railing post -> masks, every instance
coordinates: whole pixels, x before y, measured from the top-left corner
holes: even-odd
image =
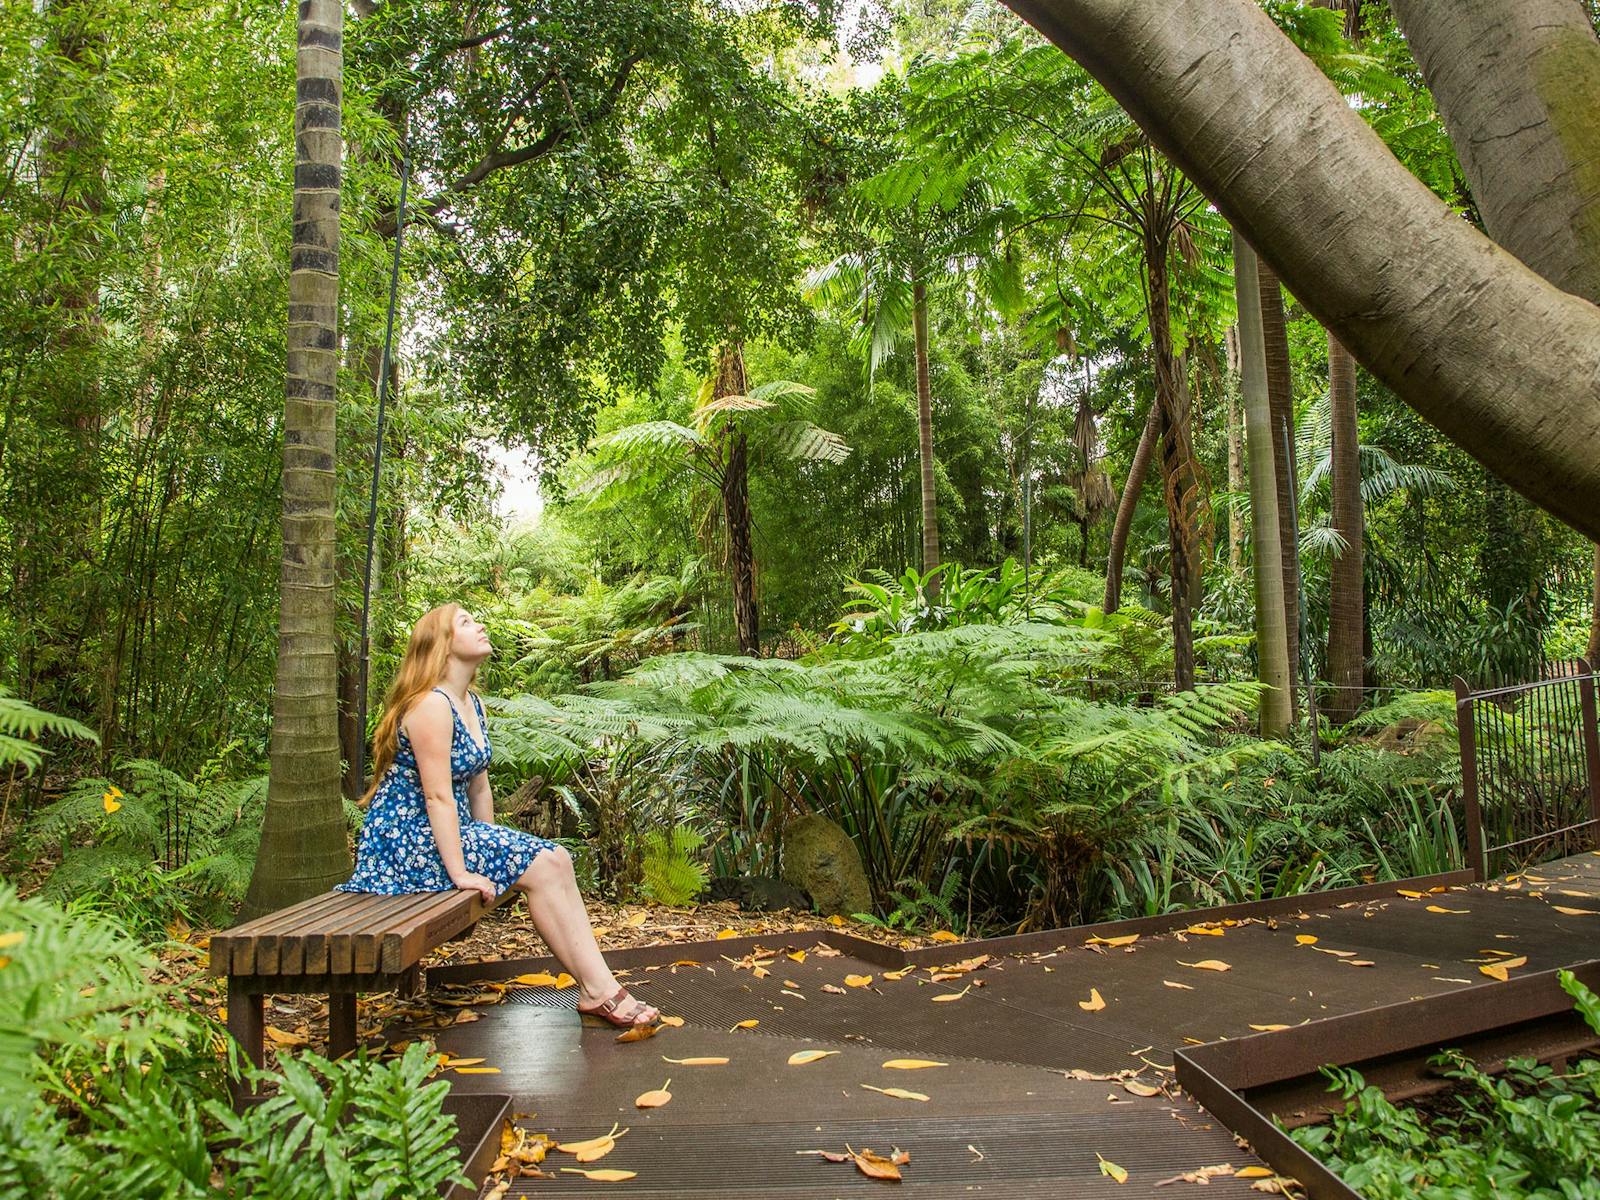
[[[1591,819],[1600,821],[1600,725],[1597,721],[1595,682],[1592,665],[1586,659],[1579,659],[1578,664],[1581,707],[1582,736],[1585,753]]]
[[[1465,806],[1468,866],[1477,881],[1482,882],[1486,876],[1483,845],[1483,832],[1478,790],[1476,748],[1476,735],[1472,693],[1466,681],[1457,675],[1454,680],[1463,795]]]

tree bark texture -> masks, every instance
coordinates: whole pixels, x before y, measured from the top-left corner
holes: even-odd
[[[1364,664],[1364,516],[1360,482],[1356,363],[1332,333],[1328,333],[1331,443],[1331,527],[1344,539],[1345,547],[1337,552],[1331,567],[1327,671],[1331,694],[1323,710],[1335,726],[1353,719],[1363,698]]]
[[[1192,619],[1193,606],[1199,594],[1203,550],[1201,528],[1203,489],[1193,448],[1187,375],[1171,346],[1169,278],[1164,240],[1147,236],[1145,249],[1148,278],[1149,324],[1155,359],[1156,405],[1161,415],[1160,432],[1162,479],[1168,519],[1170,579],[1174,653],[1174,680],[1177,690],[1193,690],[1195,679]]]
[[[1392,7],[1437,103],[1489,236],[1559,288],[1600,304],[1600,108],[1600,45],[1587,14],[1572,0],[1397,0]],[[1591,621],[1590,662],[1600,650],[1600,548],[1596,547],[1596,605]]]
[[[1235,282],[1238,304],[1241,387],[1250,469],[1252,572],[1254,584],[1259,681],[1268,688],[1261,701],[1258,724],[1263,737],[1282,737],[1292,721],[1289,686],[1291,677],[1279,525],[1277,481],[1274,459],[1278,457],[1268,397],[1257,256],[1237,231],[1233,239]]]
[[[918,411],[922,527],[922,569],[925,574],[941,564],[931,410],[931,387],[929,373],[928,317],[925,284],[919,279],[913,286],[914,309],[913,313]],[[938,580],[934,579],[928,584],[927,599],[931,602],[938,593]]]
[[[1298,720],[1300,711],[1299,687],[1301,652],[1299,641],[1300,595],[1294,514],[1291,508],[1296,491],[1291,488],[1291,480],[1297,480],[1296,423],[1283,296],[1278,276],[1258,254],[1256,261],[1265,362],[1265,382],[1274,433],[1274,463],[1280,531],[1280,562],[1284,575],[1283,592],[1287,609],[1287,635],[1290,667],[1289,694],[1291,720]]]
[[[1106,587],[1103,607],[1106,613],[1115,613],[1119,608],[1126,547],[1133,518],[1161,430],[1161,406],[1153,399],[1125,482],[1114,521],[1107,558]]]
[[[1235,384],[1237,377],[1235,373],[1228,383],[1226,413],[1227,429],[1228,485],[1230,494],[1237,497],[1244,488],[1243,443],[1241,424],[1240,403]],[[1244,516],[1240,505],[1236,502],[1230,505],[1228,522],[1229,532],[1229,565],[1234,572],[1243,569]]]
[[[1250,0],[1009,0],[1007,4],[1088,69],[1275,268],[1297,297],[1368,369],[1435,426],[1528,498],[1592,537],[1600,536],[1600,406],[1593,401],[1600,374],[1600,309],[1553,286],[1464,223],[1399,163],[1332,85]]]
[[[283,488],[283,559],[268,798],[259,853],[242,914],[245,918],[278,909],[328,889],[348,878],[351,868],[340,796],[336,631],[335,426],[338,358],[339,214],[341,171],[342,7],[338,0],[302,0],[298,18],[293,236],[289,284]]]
[[[760,656],[759,616],[755,590],[755,575],[751,513],[749,505],[749,452],[747,434],[731,423],[726,431],[726,456],[721,478],[721,496],[727,541],[728,564],[733,595],[733,616],[740,653],[753,657]],[[741,346],[732,342],[719,349],[713,399],[746,394],[747,386]]]

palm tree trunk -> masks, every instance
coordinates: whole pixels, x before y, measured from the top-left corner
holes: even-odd
[[[1277,504],[1276,470],[1273,461],[1277,454],[1266,381],[1266,361],[1256,254],[1236,231],[1233,237],[1235,280],[1239,318],[1239,349],[1242,397],[1250,462],[1249,481],[1251,504],[1252,562],[1255,597],[1258,678],[1268,689],[1260,701],[1259,726],[1262,737],[1283,737],[1292,721],[1289,686],[1291,676]]]
[[[290,276],[283,486],[283,560],[268,796],[258,857],[241,916],[248,918],[320,893],[348,877],[351,865],[341,806],[335,627],[335,441],[342,80],[342,5],[336,0],[302,0],[298,19],[294,209]]]
[[[1113,525],[1108,553],[1104,607],[1105,613],[1115,613],[1119,608],[1126,547],[1133,518],[1161,429],[1161,406],[1153,399],[1129,469]]]
[[[1229,492],[1237,498],[1244,486],[1244,448],[1241,433],[1239,397],[1231,377],[1227,386],[1227,402],[1226,409]],[[1243,568],[1244,515],[1240,504],[1236,502],[1230,505],[1229,518],[1229,566],[1235,573]]]
[[[1587,659],[1592,669],[1600,665],[1600,544],[1596,544],[1594,552],[1593,583],[1593,604],[1591,620],[1591,629],[1587,649]]]
[[[1252,0],[1006,0],[1011,6],[1091,72],[1273,266],[1308,310],[1405,402],[1522,494],[1591,537],[1600,537],[1600,407],[1594,403],[1595,346],[1600,343],[1600,310],[1536,276],[1462,221],[1395,159],[1365,121]],[[1567,75],[1571,95],[1595,74],[1586,68]]]
[[[1333,693],[1324,710],[1333,724],[1344,724],[1354,717],[1363,697],[1364,657],[1364,517],[1360,484],[1358,415],[1355,361],[1331,332],[1328,336],[1331,426],[1331,455],[1332,527],[1346,542],[1333,561],[1330,582],[1328,653],[1328,675]]]
[[[730,577],[732,586],[735,633],[740,653],[753,657],[760,656],[759,616],[755,590],[755,571],[748,485],[748,442],[745,434],[735,426],[727,432],[727,454],[720,480]],[[720,348],[713,398],[745,394],[747,385],[741,347],[737,342]]]
[[[1281,286],[1270,265],[1256,255],[1265,358],[1266,385],[1275,445],[1274,462],[1280,542],[1280,563],[1282,567],[1290,669],[1289,692],[1291,720],[1299,719],[1300,707],[1298,682],[1301,651],[1299,643],[1300,611],[1299,579],[1290,480],[1296,478],[1295,423],[1286,324]],[[1287,437],[1288,449],[1282,449]]]
[[[1193,690],[1195,680],[1192,609],[1199,592],[1201,555],[1199,519],[1200,487],[1192,445],[1189,399],[1185,371],[1173,352],[1171,342],[1169,281],[1165,244],[1147,234],[1145,248],[1149,301],[1149,324],[1155,359],[1156,404],[1161,416],[1161,466],[1168,519],[1169,559],[1174,655],[1174,683],[1178,690]]]
[[[925,284],[919,279],[913,283],[914,310],[913,315],[917,387],[922,525],[922,569],[925,574],[941,564],[933,441],[928,352],[928,320]],[[927,599],[931,602],[938,594],[938,581],[936,577],[928,584]]]

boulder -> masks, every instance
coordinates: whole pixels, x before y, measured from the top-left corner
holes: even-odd
[[[774,912],[789,909],[807,911],[811,910],[811,900],[805,892],[777,878],[769,876],[720,877],[711,881],[707,898],[712,901],[736,901],[741,911]]]
[[[819,814],[810,814],[789,824],[784,831],[782,880],[807,891],[820,914],[851,916],[856,912],[872,912],[871,893],[857,847],[841,825]]]

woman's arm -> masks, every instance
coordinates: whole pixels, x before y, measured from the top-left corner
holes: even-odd
[[[454,731],[454,717],[448,700],[439,692],[430,692],[416,703],[405,716],[406,730],[416,758],[429,821],[443,866],[452,883],[458,888],[479,890],[487,903],[494,900],[498,888],[490,881],[468,870],[464,860],[450,768],[451,743]]]
[[[492,823],[494,819],[494,810],[492,793],[487,768],[472,776],[468,784],[468,792],[470,808],[473,818],[480,821]]]

